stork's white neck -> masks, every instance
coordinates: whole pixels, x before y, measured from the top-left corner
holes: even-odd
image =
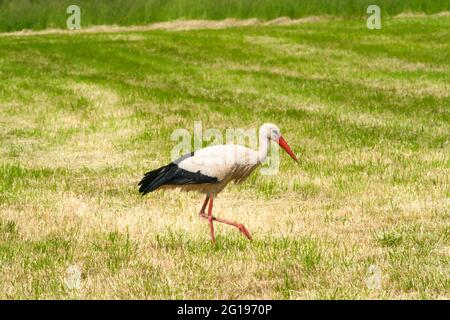
[[[267,136],[267,132],[261,128],[259,132],[259,145],[258,156],[258,160],[260,163],[264,163],[267,158],[268,153],[270,145],[270,141],[268,137]]]

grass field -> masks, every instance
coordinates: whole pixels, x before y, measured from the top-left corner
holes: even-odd
[[[449,298],[450,98],[450,17],[384,19],[382,30],[368,31],[364,20],[322,21],[289,26],[263,26],[217,30],[165,31],[14,36],[0,35],[0,261],[0,298],[81,298],[255,298],[306,299],[351,298]],[[199,195],[166,191],[139,198],[136,185],[144,172],[167,163],[174,142],[169,139],[174,128],[192,129],[194,121],[202,121],[204,128],[256,127],[265,122],[276,122],[301,160],[298,166],[283,153],[280,175],[272,176],[253,175],[243,186],[230,185],[215,203],[217,215],[245,223],[255,239],[250,242],[229,226],[217,225],[217,246],[210,245],[207,222],[197,216],[203,198]],[[67,267],[77,265],[82,272],[81,289],[69,289],[65,284]],[[381,289],[374,290],[367,288],[368,269],[374,264],[381,271]]]
[[[167,21],[178,19],[193,19],[258,18],[268,20],[284,16],[297,18],[314,15],[329,15],[345,17],[365,17],[367,6],[374,4],[380,6],[383,16],[391,16],[406,12],[417,12],[430,14],[450,10],[450,0],[321,0],[178,0],[17,0],[0,0],[0,31],[14,31],[24,29],[39,29],[55,27],[66,28],[66,10],[69,5],[76,4],[81,8],[82,26],[100,25],[104,24],[133,25],[147,24],[152,22]]]

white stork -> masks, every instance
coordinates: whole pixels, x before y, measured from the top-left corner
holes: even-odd
[[[281,134],[277,126],[266,123],[259,128],[259,140],[260,146],[258,151],[239,145],[231,144],[210,146],[188,154],[173,162],[158,169],[146,173],[139,183],[139,192],[143,195],[164,188],[179,188],[184,191],[199,191],[207,196],[198,214],[209,221],[212,242],[215,243],[213,220],[234,226],[245,236],[252,241],[251,233],[241,224],[216,217],[212,215],[213,201],[214,197],[225,188],[230,181],[241,183],[262,163],[266,160],[271,140],[276,142],[297,162],[297,158]],[[204,213],[209,201],[208,214]]]

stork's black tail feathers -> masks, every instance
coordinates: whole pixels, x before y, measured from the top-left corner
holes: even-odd
[[[146,194],[155,190],[166,182],[166,174],[169,170],[169,165],[146,173],[144,177],[141,180],[138,185],[140,186],[139,191],[142,195],[142,196]]]
[[[148,193],[154,191],[163,185],[181,185],[192,184],[213,183],[217,183],[218,179],[215,177],[211,177],[200,173],[200,171],[196,172],[192,172],[179,168],[177,164],[172,162],[168,165],[152,171],[147,172],[138,185],[140,186],[139,191],[143,196]]]

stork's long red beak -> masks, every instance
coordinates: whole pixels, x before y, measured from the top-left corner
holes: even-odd
[[[290,156],[294,161],[298,162],[298,160],[297,158],[286,141],[281,135],[278,142],[278,143]]]

